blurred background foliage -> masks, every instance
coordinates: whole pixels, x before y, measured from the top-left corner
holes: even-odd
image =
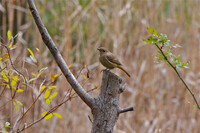
[[[115,128],[115,133],[154,132],[174,132],[179,133],[187,132],[200,133],[200,119],[199,111],[193,107],[194,103],[192,99],[173,71],[165,64],[156,64],[153,59],[156,52],[154,45],[148,45],[141,41],[149,35],[145,27],[155,28],[158,32],[167,34],[172,43],[182,45],[181,49],[174,52],[182,54],[182,60],[190,63],[189,67],[193,70],[179,70],[196,95],[199,102],[200,100],[200,66],[199,62],[200,58],[200,0],[117,0],[113,1],[103,0],[34,0],[41,18],[48,31],[62,54],[68,65],[74,64],[71,70],[76,76],[83,67],[82,73],[89,75],[86,80],[81,75],[78,79],[85,89],[91,89],[96,85],[100,87],[102,66],[98,64],[98,53],[96,49],[102,45],[117,55],[132,77],[128,78],[121,71],[115,70],[113,71],[122,77],[124,82],[127,82],[127,90],[121,95],[120,104],[123,108],[131,105],[135,107],[135,111],[121,115]],[[19,34],[14,44],[18,47],[12,53],[12,57],[15,61],[15,65],[20,68],[21,64],[17,61],[24,60],[28,53],[26,48],[29,48],[36,53],[35,47],[41,51],[36,57],[38,61],[37,66],[38,69],[47,66],[49,71],[53,73],[58,73],[59,69],[43,42],[29,10],[26,0],[0,0],[0,34],[2,43],[6,43],[7,39],[6,34],[9,29],[13,35]],[[90,132],[91,124],[87,117],[90,112],[86,106],[78,97],[69,102],[59,110],[63,117],[63,120],[52,119],[48,121],[44,120],[27,131],[32,132],[40,130],[40,132],[67,132],[71,133],[84,132]],[[60,90],[60,96],[70,87],[63,77],[58,80],[56,84]],[[1,108],[0,119],[3,120],[9,115],[9,108]],[[42,105],[38,105],[32,113],[32,117],[27,119],[33,120],[39,117],[37,111]],[[27,64],[25,66],[29,71],[33,67]],[[98,89],[90,94],[96,96],[98,93]],[[2,103],[7,101],[4,98]],[[35,95],[29,91],[30,95]]]

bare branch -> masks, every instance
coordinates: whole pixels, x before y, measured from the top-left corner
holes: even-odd
[[[42,37],[43,41],[47,47],[48,47],[56,62],[59,67],[69,83],[75,91],[86,104],[91,108],[92,108],[93,104],[93,99],[83,88],[78,82],[75,78],[73,74],[72,74],[64,60],[61,55],[56,46],[51,38],[42,22],[40,17],[38,13],[34,3],[33,0],[28,0],[29,7],[36,24]]]
[[[134,111],[134,108],[133,107],[129,107],[124,109],[119,108],[118,113],[121,114],[119,113],[124,113],[130,111]]]

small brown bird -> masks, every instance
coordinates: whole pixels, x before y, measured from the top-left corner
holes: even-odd
[[[121,63],[119,61],[116,56],[109,51],[104,48],[105,47],[101,47],[96,49],[99,50],[100,54],[99,60],[103,66],[104,66],[109,69],[118,68],[125,72],[129,77],[131,77],[129,73],[123,68]]]

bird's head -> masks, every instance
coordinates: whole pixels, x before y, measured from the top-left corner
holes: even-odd
[[[99,50],[101,56],[102,55],[106,53],[110,51],[106,50],[104,47],[100,47],[96,49]]]

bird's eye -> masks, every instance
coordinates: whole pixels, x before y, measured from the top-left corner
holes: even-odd
[[[104,52],[105,52],[105,50],[101,50]]]

